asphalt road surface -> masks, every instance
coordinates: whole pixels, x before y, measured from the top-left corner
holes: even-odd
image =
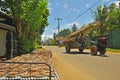
[[[91,56],[89,50],[85,50],[83,54],[79,53],[77,49],[76,50],[72,50],[72,52],[68,54],[69,53],[66,53],[64,48],[60,48],[55,46],[47,46],[43,47],[46,48],[52,51],[53,52],[54,62],[55,60],[55,65],[57,69],[59,74],[60,74],[60,80],[120,80],[120,54],[115,54],[117,53],[113,54],[112,52],[112,54],[108,52],[107,51],[106,56],[102,57],[103,56]]]

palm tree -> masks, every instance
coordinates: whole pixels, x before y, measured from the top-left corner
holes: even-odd
[[[97,8],[97,11],[93,11],[92,9],[92,12],[96,21],[98,21],[100,24],[100,31],[99,29],[100,33],[99,31],[100,35],[102,35],[106,33],[106,31],[105,33],[106,29],[106,25],[105,27],[106,24],[105,24],[108,18],[108,13],[109,11],[107,6],[105,4],[103,8],[100,4]]]

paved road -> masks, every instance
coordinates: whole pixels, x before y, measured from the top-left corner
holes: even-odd
[[[64,48],[60,48],[53,46],[46,46],[45,48],[49,49],[56,55],[58,56],[56,57],[60,57],[60,61],[63,61],[64,59],[65,63],[63,63],[64,64],[70,63],[69,64],[74,68],[80,72],[86,74],[86,76],[84,76],[89,78],[89,80],[120,80],[120,55],[114,54],[107,54],[107,56],[106,57],[96,56],[91,56],[88,51],[88,50],[83,52],[86,52],[82,54],[81,54],[76,51],[78,50],[72,50],[73,52],[68,54],[66,53],[65,52]],[[78,75],[77,73],[73,73],[76,75]],[[79,77],[81,75],[83,74],[79,74]],[[74,80],[76,79],[72,79],[70,80]],[[63,66],[62,64],[62,62],[61,65],[62,66]],[[69,75],[68,73],[67,75]],[[79,78],[78,80],[80,80]]]

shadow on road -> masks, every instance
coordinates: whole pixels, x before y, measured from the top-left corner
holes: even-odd
[[[104,57],[110,57],[107,55],[99,55],[101,54],[97,55],[97,56]]]
[[[80,52],[74,51],[69,53],[63,52],[65,54],[91,54],[87,52]]]
[[[82,55],[89,55],[93,56],[106,57],[110,57],[107,55],[102,55],[98,54],[96,55],[92,55],[88,52],[80,52],[74,51],[69,53],[63,52],[62,51],[63,54],[72,55],[79,55],[77,54]]]

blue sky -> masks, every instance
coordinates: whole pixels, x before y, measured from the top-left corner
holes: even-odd
[[[48,18],[49,26],[46,28],[44,33],[43,34],[42,38],[46,38],[45,37],[47,38],[52,37],[53,34],[58,32],[57,27],[57,20],[54,19],[57,18],[62,18],[62,21],[60,21],[60,30],[67,28],[71,28],[72,24],[75,23],[76,23],[78,28],[80,28],[82,25],[87,24],[91,22],[93,22],[94,18],[93,19],[92,14],[90,10],[89,10],[81,16],[80,17],[76,19],[74,19],[88,9],[95,4],[96,4],[97,1],[99,3],[93,7],[91,8],[94,10],[96,9],[98,5],[102,5],[106,3],[108,5],[112,3],[112,2],[116,2],[116,0],[48,0],[48,8],[50,11],[50,16]]]

